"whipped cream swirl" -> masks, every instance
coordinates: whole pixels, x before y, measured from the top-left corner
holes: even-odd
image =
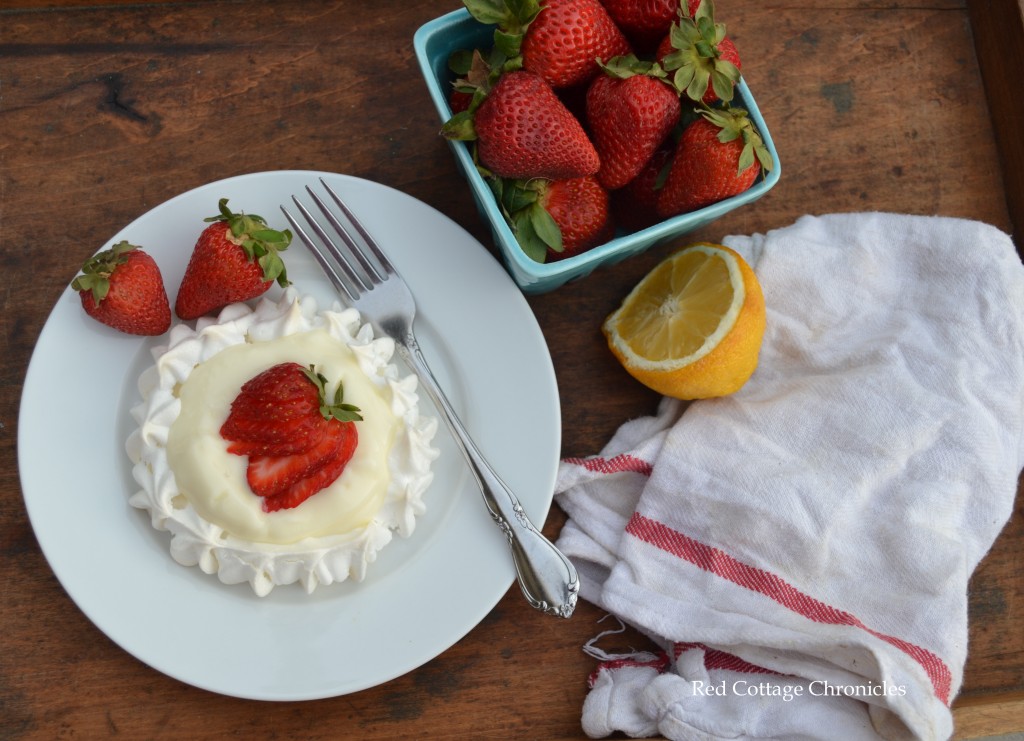
[[[393,362],[394,340],[374,336],[371,326],[361,322],[358,311],[335,304],[331,309],[321,311],[312,297],[302,296],[289,287],[278,301],[263,297],[254,308],[242,303],[226,307],[217,318],[199,318],[194,329],[183,323],[171,328],[168,344],[153,348],[154,363],[141,374],[138,383],[142,401],[130,411],[138,426],[125,442],[134,478],[141,488],[128,500],[133,507],[148,510],[153,528],[171,533],[170,552],[175,561],[186,566],[198,565],[206,574],[215,574],[226,584],[248,582],[258,596],[268,595],[275,586],[300,582],[309,594],[318,587],[352,578],[361,582],[379,550],[390,542],[395,532],[406,538],[414,532],[417,517],[425,511],[424,494],[433,479],[431,465],[439,451],[432,446],[438,420],[419,413],[418,380],[413,374],[402,377]],[[395,429],[387,456],[388,479],[381,505],[370,521],[344,532],[313,535],[286,542],[261,542],[234,535],[221,525],[206,519],[180,490],[167,456],[171,428],[183,410],[180,390],[195,368],[229,347],[266,342],[316,330],[325,331],[334,339],[350,348],[363,375],[389,399]]]

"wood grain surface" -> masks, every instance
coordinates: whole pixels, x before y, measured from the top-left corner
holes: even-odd
[[[469,636],[426,665],[385,685],[344,697],[304,703],[259,703],[223,697],[178,682],[143,665],[108,639],[78,610],[52,574],[34,538],[21,495],[16,448],[20,394],[32,349],[52,307],[86,258],[129,222],[172,196],[216,179],[263,170],[306,169],[342,172],[395,187],[441,210],[493,249],[448,149],[413,55],[412,35],[422,23],[460,6],[456,0],[143,2],[11,0],[0,5],[0,537],[4,567],[0,579],[0,739],[189,738],[580,738],[580,711],[593,662],[580,648],[601,630],[602,611],[583,602],[569,622],[532,612],[514,588]],[[693,242],[787,226],[802,214],[875,210],[967,217],[1012,230],[1000,158],[966,3],[956,0],[909,2],[720,0],[719,12],[744,57],[744,75],[774,136],[784,173],[767,197],[691,235]],[[604,347],[599,324],[640,278],[669,251],[667,245],[529,301],[551,348],[563,407],[562,455],[595,454],[623,421],[653,412],[658,397],[629,379]],[[970,651],[961,700],[964,737],[1024,728],[1024,531],[1019,502],[1015,514],[970,584]],[[104,399],[58,399],[53,414],[109,414]],[[544,531],[554,538],[565,518],[554,509]]]

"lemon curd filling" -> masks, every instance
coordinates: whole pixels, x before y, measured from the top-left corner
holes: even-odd
[[[232,304],[215,318],[203,317],[193,327],[183,323],[172,327],[166,344],[152,348],[154,363],[138,376],[139,401],[130,410],[136,424],[125,444],[137,490],[129,498],[130,506],[147,511],[153,528],[170,534],[169,553],[182,566],[195,566],[226,584],[249,583],[257,596],[266,596],[277,586],[298,583],[310,594],[319,586],[352,579],[362,582],[380,550],[396,536],[409,539],[427,506],[426,493],[433,479],[432,465],[440,451],[431,444],[437,431],[437,418],[420,413],[417,377],[403,374],[393,361],[394,341],[375,335],[356,310],[337,306],[321,309],[314,299],[289,288],[277,300],[266,296],[254,305]],[[359,442],[344,471],[333,483],[293,508],[265,513],[262,498],[252,492],[245,477],[249,458],[232,454],[219,432],[245,382],[283,361],[315,366],[327,380],[325,392],[332,397],[340,380],[346,401],[360,408],[364,420],[355,422]]]
[[[389,389],[373,384],[361,370],[351,349],[321,329],[264,341],[230,346],[196,368],[178,391],[182,408],[168,435],[167,454],[181,493],[204,519],[223,528],[229,535],[256,542],[285,544],[329,534],[341,534],[368,524],[383,502],[389,479],[387,457],[398,424],[388,405]],[[270,513],[262,511],[262,500],[247,487],[245,469],[248,457],[231,454],[219,432],[243,384],[268,368],[288,360],[307,366],[311,363],[328,378],[330,395],[339,379],[344,385],[345,400],[361,408],[363,420],[356,423],[360,442],[340,478],[297,507]]]

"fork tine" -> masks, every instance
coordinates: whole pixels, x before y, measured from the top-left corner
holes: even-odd
[[[362,269],[364,275],[368,277],[369,281],[362,281],[367,289],[384,280],[384,276],[380,272],[368,259],[366,254],[353,237],[345,225],[332,211],[328,206],[310,187],[306,185],[306,191],[332,226],[351,255]],[[337,195],[331,195],[337,200]]]
[[[331,260],[326,256],[314,237],[308,234],[296,218],[282,205],[281,210],[302,241],[306,244],[316,260],[325,271],[332,283],[352,301],[356,301],[360,293],[366,289],[365,284],[359,277],[326,232],[303,205],[293,196],[293,201],[310,226],[320,238],[321,243],[335,259]]]
[[[359,291],[369,290],[375,282],[375,273],[366,273],[367,265],[365,257],[361,252],[345,227],[326,209],[326,205],[307,187],[308,192],[325,215],[346,249],[344,250],[338,245],[324,227],[297,198],[293,196],[293,200],[321,239],[324,245],[334,258],[340,262],[347,275],[356,285]],[[360,272],[350,259],[354,258],[364,272]]]
[[[338,195],[321,177],[320,182],[336,204],[341,210],[383,268],[387,274],[398,275],[390,261],[380,248],[355,215],[347,206]]]

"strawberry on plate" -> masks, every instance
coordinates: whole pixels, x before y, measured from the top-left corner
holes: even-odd
[[[246,382],[233,402],[228,417],[221,427],[220,434],[229,443],[228,452],[239,455],[287,455],[302,452],[317,444],[325,434],[327,421],[319,411],[323,401],[321,392],[302,367],[295,363],[275,365]]]
[[[288,486],[264,498],[263,508],[267,513],[296,507],[318,492],[330,485],[341,475],[355,451],[358,441],[355,425],[351,422],[338,424],[343,428],[338,434],[339,442],[332,455],[326,463]]]
[[[289,230],[278,231],[269,228],[263,218],[254,214],[234,213],[227,206],[228,199],[224,198],[219,201],[219,215],[204,219],[211,224],[200,234],[180,285],[175,305],[175,312],[182,320],[191,320],[220,309],[232,303],[249,300],[266,292],[275,280],[282,286],[289,285],[285,267],[279,253],[288,247],[292,236]]]
[[[348,450],[342,465],[349,459],[354,451],[357,440],[354,422],[327,424],[325,433],[318,443],[303,452],[286,455],[258,455],[250,456],[247,468],[247,481],[254,494],[263,497],[271,497],[284,493],[298,483],[313,476],[337,459],[343,449]]]
[[[359,437],[354,423],[362,419],[358,408],[343,401],[343,386],[339,382],[332,401],[327,401],[326,378],[312,366],[306,367],[294,362],[285,362],[271,367],[246,382],[233,402],[227,419],[220,429],[221,437],[228,441],[228,452],[238,455],[248,455],[246,479],[254,494],[263,498],[263,510],[269,512],[296,507],[311,496],[329,485],[340,476],[357,447]]]
[[[595,174],[601,166],[598,155],[579,121],[572,115],[547,83],[535,74],[521,70],[503,73],[490,92],[477,108],[452,117],[442,130],[446,137],[458,140],[475,141],[478,161],[489,173],[502,178],[525,178],[540,177],[554,180],[581,177]]]
[[[169,329],[171,318],[169,302],[158,266],[151,256],[138,247],[126,241],[122,241],[90,258],[82,265],[82,274],[76,277],[71,287],[79,293],[83,308],[89,316],[119,331],[130,334],[148,336],[161,335]]]
[[[665,78],[665,74],[659,65],[641,62],[633,55],[611,59],[602,66],[603,73],[593,79],[587,92],[586,117],[601,164],[597,177],[603,186],[610,190],[621,188],[635,178],[679,121],[681,109],[678,93]]]
[[[762,168],[769,171],[773,166],[771,155],[749,118],[746,110],[735,108],[704,110],[702,116],[688,126],[680,136],[666,181],[658,196],[658,212],[664,218],[695,210],[743,192],[753,184]]]

